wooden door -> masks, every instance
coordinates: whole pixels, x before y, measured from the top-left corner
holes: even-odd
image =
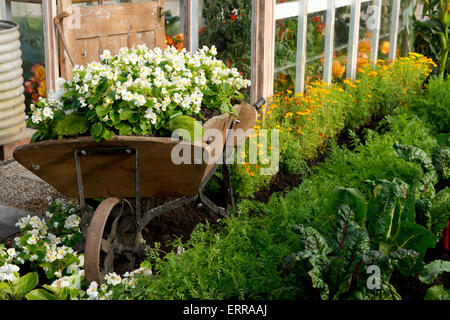
[[[95,61],[99,61],[101,53],[107,49],[114,55],[122,47],[130,48],[140,44],[146,44],[148,48],[164,47],[165,34],[164,29],[164,0],[153,0],[143,3],[134,3],[130,0],[126,3],[103,5],[103,1],[99,1],[102,5],[94,5],[79,7],[72,7],[72,3],[85,2],[91,2],[87,0],[60,0],[58,7],[60,14],[69,13],[61,22],[60,28],[64,41],[60,41],[61,47],[61,56],[60,61],[61,75],[67,79],[71,79],[73,64],[82,65]]]

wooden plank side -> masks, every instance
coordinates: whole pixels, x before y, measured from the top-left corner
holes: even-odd
[[[361,4],[361,0],[352,0],[351,12],[350,21],[350,28],[348,50],[348,56],[347,73],[346,77],[355,80],[356,76],[358,47],[359,39],[359,28],[360,22]]]
[[[17,161],[68,197],[77,198],[78,194],[74,156],[75,150],[85,148],[95,148],[119,146],[135,147],[139,152],[141,167],[141,193],[142,197],[189,196],[196,194],[206,167],[206,163],[194,164],[191,158],[191,164],[183,164],[177,165],[171,161],[171,153],[174,146],[178,143],[167,138],[163,141],[146,137],[122,137],[118,136],[106,141],[96,143],[89,137],[39,142],[21,147],[15,150],[14,156]],[[102,155],[81,157],[81,166],[85,196],[89,198],[104,197],[135,197],[135,155],[121,155]],[[192,156],[196,154],[195,148],[200,148],[200,154],[204,154],[201,147],[189,147]]]
[[[326,24],[325,47],[324,61],[323,80],[330,86],[332,79],[332,70],[334,47],[335,21],[335,8],[336,0],[328,0],[327,5]]]
[[[299,0],[298,13],[298,20],[297,41],[296,64],[296,74],[295,91],[298,93],[304,93],[305,82],[306,60],[306,33],[307,35],[308,0]]]

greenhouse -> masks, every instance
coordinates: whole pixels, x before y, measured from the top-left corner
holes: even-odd
[[[298,301],[363,300],[450,300],[450,92],[450,0],[0,0],[0,300],[178,300],[169,317],[202,316],[215,317],[278,316],[280,299],[294,310]]]

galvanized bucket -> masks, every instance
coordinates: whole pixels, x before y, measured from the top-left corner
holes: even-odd
[[[19,26],[15,23],[11,21],[0,20],[0,146],[16,140],[25,127],[25,103],[24,90],[22,72],[23,74],[21,55]]]

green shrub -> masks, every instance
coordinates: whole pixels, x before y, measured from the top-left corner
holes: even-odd
[[[81,135],[85,133],[89,130],[89,125],[88,121],[86,117],[79,115],[72,114],[64,116],[61,120],[57,121],[54,127],[54,131],[57,136],[61,138],[63,137],[70,136]]]
[[[200,122],[194,118],[189,116],[184,115],[180,115],[170,120],[168,124],[168,128],[172,133],[178,129],[182,129],[177,132],[184,140],[190,141],[201,140],[204,134],[204,130]]]

